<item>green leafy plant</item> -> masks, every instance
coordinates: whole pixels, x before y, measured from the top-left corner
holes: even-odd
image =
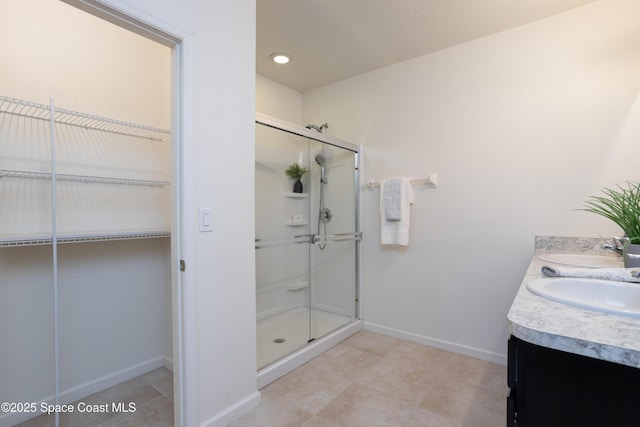
[[[591,196],[585,202],[582,210],[600,215],[609,219],[620,226],[630,240],[640,240],[640,184],[636,182],[626,181],[626,187],[617,184],[617,189],[602,187],[603,196]]]
[[[301,178],[304,174],[308,172],[308,169],[301,167],[298,163],[294,163],[289,166],[289,167],[285,172],[286,175],[291,178],[296,179],[301,179]]]

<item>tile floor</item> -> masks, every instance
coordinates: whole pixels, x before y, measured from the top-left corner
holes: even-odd
[[[503,427],[506,423],[506,366],[496,364],[365,331],[361,331],[294,371],[262,389],[262,404],[251,413],[230,424],[230,427],[327,427],[331,426],[366,427],[380,426],[389,427]],[[173,382],[171,371],[161,368],[83,399],[84,403],[125,402],[136,402],[136,412],[127,414],[65,414],[60,417],[60,426],[70,427],[173,426]],[[49,427],[54,425],[52,416],[42,416],[19,425],[23,427]]]
[[[506,425],[506,366],[488,362],[365,331],[361,331],[294,371],[262,389],[262,403],[257,409],[232,423],[230,427],[310,427],[329,426],[368,427],[376,426],[395,427],[407,426],[452,427],[502,427]]]
[[[173,377],[171,372],[164,368],[160,368],[79,400],[88,405],[116,402],[135,403],[136,411],[128,413],[117,413],[112,412],[104,413],[83,413],[79,412],[60,414],[60,427],[108,427],[141,426],[168,427],[173,426]],[[54,417],[49,415],[43,415],[18,425],[22,427],[51,427],[55,425]],[[73,407],[78,407],[76,402]]]

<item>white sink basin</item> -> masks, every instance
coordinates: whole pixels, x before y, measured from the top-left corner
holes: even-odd
[[[593,254],[561,253],[549,253],[539,255],[538,258],[543,261],[558,264],[579,267],[587,267],[591,268],[604,267],[622,267],[623,263],[621,258],[617,256],[612,256]]]
[[[534,293],[551,300],[579,307],[603,312],[636,317],[640,317],[640,284],[593,279],[573,278],[543,278],[533,280],[527,284],[527,288]]]

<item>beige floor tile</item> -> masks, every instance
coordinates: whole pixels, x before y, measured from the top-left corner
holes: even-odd
[[[337,426],[355,427],[392,426],[402,426],[409,421],[412,414],[412,406],[405,401],[394,396],[383,393],[366,386],[354,384],[337,397],[318,414],[319,417]]]
[[[408,422],[402,427],[461,427],[460,423],[450,419],[445,416],[430,411],[420,407],[414,408],[413,412]],[[503,427],[502,423],[493,427]]]
[[[441,382],[445,374],[441,359],[444,355],[441,351],[424,347],[413,343],[401,343],[392,351],[382,358],[379,362],[372,366],[367,375],[362,377],[359,382],[381,392],[391,394],[403,399],[409,403],[417,406],[422,400],[425,395],[428,384]]]
[[[160,392],[139,376],[128,381],[119,384],[104,391],[91,396],[82,400],[98,403],[118,403],[122,402],[126,405],[133,403],[139,406],[160,396]]]
[[[299,427],[312,418],[312,414],[299,408],[295,405],[287,400],[273,393],[263,392],[260,406],[248,414],[231,423],[228,427]]]
[[[495,392],[506,396],[508,394],[507,377],[507,366],[501,365],[494,363],[483,361],[481,361],[479,375],[477,378],[478,381],[476,385],[481,388]]]
[[[340,343],[309,362],[309,363],[347,379],[355,381],[367,374],[371,367],[373,365],[382,359],[382,357],[374,354],[351,347],[343,343]]]
[[[411,342],[405,341],[394,349],[391,353],[386,356],[388,358],[394,358],[403,361],[417,368],[431,372],[444,370],[447,362],[451,359],[452,353],[431,347],[426,346]]]
[[[334,424],[333,424],[317,416],[313,416],[313,417],[303,424],[301,427],[332,427],[336,425]]]
[[[112,418],[115,414],[108,412],[88,412],[63,413],[60,414],[60,427],[79,427],[96,426]],[[110,412],[111,406],[109,403],[108,409]],[[74,403],[78,409],[78,402]]]
[[[479,387],[488,390],[501,393],[506,393],[507,389],[506,383],[507,371],[507,367],[493,363],[449,352],[450,356],[443,364],[443,366],[447,372],[449,381],[464,383],[473,387]]]
[[[471,387],[463,382],[446,382],[437,387],[429,388],[420,408],[444,417],[460,426],[479,427],[493,427],[503,425],[506,421],[506,395],[475,387]]]
[[[85,405],[107,405],[108,411],[103,412],[75,411],[71,413],[60,413],[60,427],[88,427],[100,425],[120,415],[113,411],[112,404],[124,403],[127,408],[130,402],[138,408],[162,395],[160,391],[153,386],[145,379],[141,377],[137,377],[104,390],[93,394],[72,403],[75,409],[79,409],[80,402]],[[51,427],[55,425],[53,415],[43,415],[21,424],[20,427]],[[162,387],[166,386],[169,381],[167,374],[171,375],[170,371],[160,372],[156,370],[149,373],[152,379]],[[173,416],[173,402],[171,399],[171,421]]]
[[[135,404],[140,405],[153,399],[161,395],[159,392],[148,384],[141,377],[137,377],[114,386],[103,391],[92,394],[73,403],[75,408],[79,408],[80,402],[88,407],[97,406],[106,406],[108,410],[105,412],[83,412],[65,413],[60,415],[60,425],[66,427],[77,427],[96,426],[112,418],[118,414],[113,412],[113,404],[119,404],[123,402],[126,407],[131,402]]]
[[[410,342],[362,331],[339,344],[297,370],[263,389],[263,395],[269,399],[282,399],[301,410],[315,415],[298,424],[292,423],[286,425],[310,427],[342,426],[355,427],[383,426],[422,427],[502,427],[505,423],[507,387],[506,382],[506,367]],[[250,422],[241,426],[276,426],[285,425],[271,418],[272,414],[283,415],[271,409],[249,416]],[[336,377],[344,381],[335,383]],[[346,389],[339,391],[347,383]]]
[[[348,388],[353,382],[343,377],[309,363],[307,363],[263,389],[262,391],[277,395],[290,401],[300,408],[315,415],[338,395]]]
[[[468,391],[468,387],[458,382],[448,382],[434,385],[433,385],[426,390],[426,394],[420,406],[422,408],[436,414],[455,420],[461,416],[463,409],[467,408],[470,404],[471,396]]]
[[[335,426],[362,427],[376,426],[429,427],[502,427],[505,423],[507,387],[505,366],[491,363],[366,331],[362,331],[263,389],[261,406],[232,424],[232,427],[327,427]],[[85,414],[81,417],[61,417],[61,427],[168,426],[173,425],[173,379],[170,371],[161,368],[83,399],[84,403],[134,402],[137,412],[129,414]],[[22,427],[53,427],[53,417],[40,417],[22,425]]]
[[[399,345],[403,343],[403,341],[395,338],[367,331],[361,331],[358,333],[353,335],[343,342],[347,346],[372,353],[380,356],[384,356],[395,349]]]
[[[462,427],[489,427],[502,426],[506,424],[506,393],[499,393],[478,389],[472,389],[472,396],[470,405],[463,413],[461,424]]]
[[[171,427],[174,425],[173,420],[173,402],[165,396],[162,395],[152,400],[141,405],[136,405],[135,412],[125,413],[121,413],[101,424],[100,427]]]
[[[162,393],[166,395],[173,392],[173,373],[167,369],[163,367],[164,368],[159,368],[147,373],[142,375],[143,380],[144,379],[154,387]]]

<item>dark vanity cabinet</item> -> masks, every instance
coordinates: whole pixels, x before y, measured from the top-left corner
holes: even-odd
[[[508,384],[510,391],[507,402],[507,427],[640,427],[640,369],[532,344],[512,336],[508,344]]]

